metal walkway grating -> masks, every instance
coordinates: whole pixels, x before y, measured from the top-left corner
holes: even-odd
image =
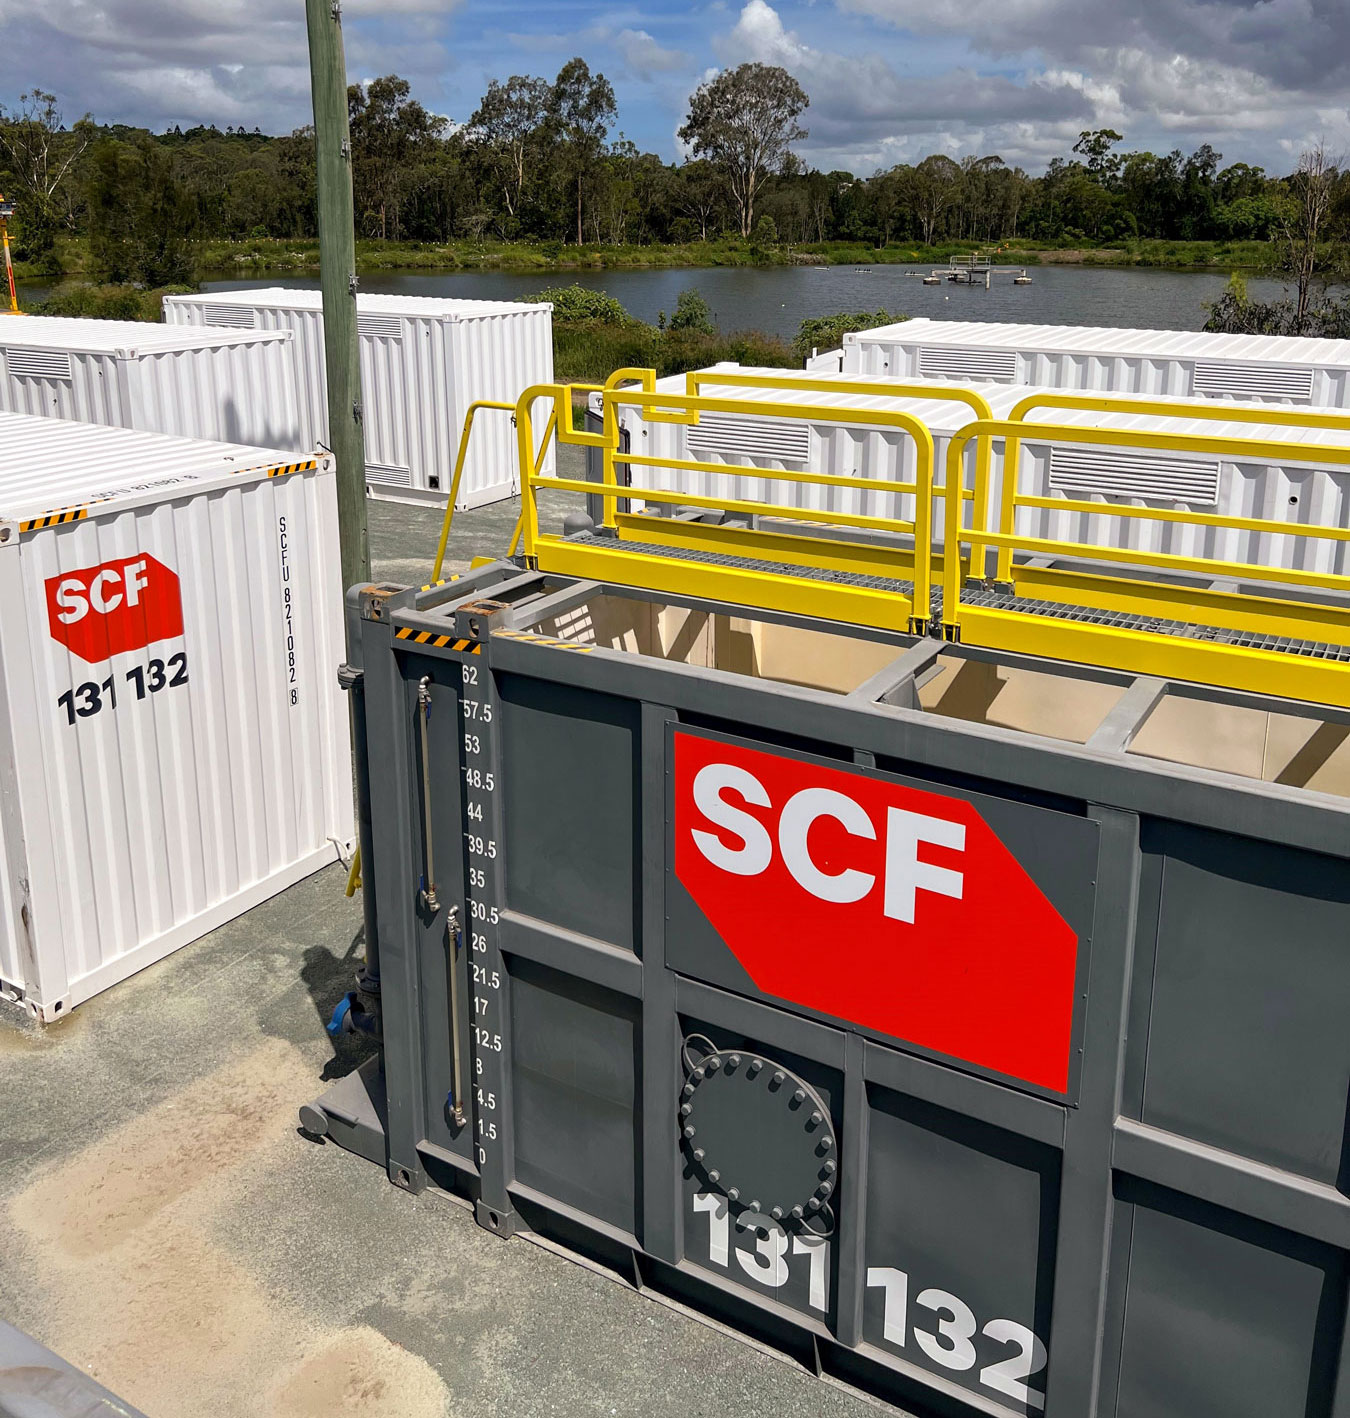
[[[587,532],[568,536],[568,543],[594,546],[609,550],[631,552],[689,563],[750,571],[912,597],[913,581],[819,568],[804,567],[793,564],[622,539]]]
[[[1350,647],[1141,615],[1016,596],[1007,592],[988,590],[968,590],[962,593],[962,604],[977,608],[1011,612],[1108,628],[1127,630],[1223,645],[1341,663],[1350,663]]]

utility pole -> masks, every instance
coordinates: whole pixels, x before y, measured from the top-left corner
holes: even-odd
[[[339,0],[306,0],[316,148],[318,217],[330,443],[336,465],[343,590],[371,579],[365,496],[365,471],[356,297],[356,274],[351,150],[347,101],[347,85]]]
[[[340,0],[306,0],[315,136],[322,303],[330,444],[336,465],[342,592],[371,580],[366,504],[362,400],[359,357],[352,166]],[[358,849],[348,879],[348,895],[359,878],[361,860],[367,863],[362,898],[366,958],[357,975],[358,992],[345,996],[328,1027],[335,1037],[345,1022],[363,1022],[378,1035],[380,974],[377,909],[372,859],[369,777],[365,738],[364,677],[359,665],[359,639],[347,644],[349,661],[338,676],[349,692],[356,785]],[[362,993],[373,1002],[369,1010],[352,1008]]]

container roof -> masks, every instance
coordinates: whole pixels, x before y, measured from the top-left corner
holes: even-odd
[[[397,315],[426,318],[452,318],[465,319],[538,310],[552,311],[552,304],[545,303],[382,294],[361,292],[357,296],[358,313]],[[321,310],[322,298],[320,290],[276,287],[234,289],[165,298],[176,303],[209,304],[225,304],[245,307]]]
[[[701,388],[705,395],[734,398],[745,403],[780,402],[905,412],[919,419],[936,435],[952,434],[977,418],[968,404],[952,400],[882,394],[872,395],[790,388],[791,382],[808,380],[845,385],[860,378],[854,375],[723,365],[705,371],[712,377]],[[1350,447],[1350,410],[1279,407],[1279,412],[1332,414],[1346,420],[1346,429],[1315,429],[1225,419],[1185,418],[1185,410],[1201,401],[1158,398],[1159,402],[1178,405],[1177,418],[1145,413],[1105,413],[1090,409],[1041,408],[1028,414],[1028,425],[1055,423],[1194,436],[1274,441],[1307,446],[1289,452],[1289,461],[1316,461],[1316,447]],[[921,380],[925,387],[972,391],[985,398],[996,419],[1007,418],[1016,405],[1030,396],[1042,394],[1058,397],[1083,392],[1038,386]],[[756,389],[715,383],[718,370],[745,375],[764,376],[790,385],[786,388]],[[1268,403],[1224,400],[1221,404],[1207,400],[1204,407],[1251,410],[1268,416],[1275,408]],[[658,380],[658,392],[685,392],[685,375]]]
[[[0,520],[27,520],[61,509],[88,506],[94,511],[150,502],[225,483],[246,472],[264,476],[268,470],[310,461],[304,455],[0,411]]]
[[[1163,330],[937,320],[922,318],[887,325],[846,338],[860,343],[941,345],[975,349],[1025,350],[1093,354],[1242,360],[1255,362],[1350,366],[1350,340]]]
[[[0,318],[0,348],[34,348],[102,353],[152,353],[290,338],[290,332],[209,327],[173,326],[146,322],[4,314]]]

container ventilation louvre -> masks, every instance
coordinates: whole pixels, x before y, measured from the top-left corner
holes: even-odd
[[[925,377],[945,379],[987,381],[1009,383],[1017,382],[1017,354],[1013,351],[1004,351],[951,348],[925,347],[920,350],[920,372]]]
[[[10,377],[23,378],[71,380],[73,376],[70,352],[32,349],[9,349],[4,353]]]
[[[224,327],[252,329],[257,327],[257,316],[255,310],[242,306],[219,303],[208,303],[203,306],[203,315],[206,324]]]
[[[409,487],[413,485],[412,471],[409,467],[366,462],[366,475],[368,481],[394,486]]]
[[[1313,390],[1313,370],[1307,369],[1197,361],[1194,368],[1194,392],[1207,397],[1227,397],[1305,402],[1311,402]]]
[[[376,315],[358,315],[358,332],[361,337],[378,338],[401,339],[403,331],[402,321],[398,316]]]
[[[789,463],[805,463],[809,457],[810,431],[808,424],[784,420],[704,412],[700,416],[698,424],[689,426],[687,437],[688,449],[694,457],[715,456],[727,458],[760,459]]]
[[[1219,495],[1220,465],[1215,461],[1156,455],[1140,455],[1098,449],[1055,447],[1051,453],[1049,488],[1069,493],[1215,506]]]

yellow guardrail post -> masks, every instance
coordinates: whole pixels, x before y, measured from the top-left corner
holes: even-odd
[[[962,503],[960,499],[948,498],[944,510],[943,602],[942,613],[944,637],[951,639],[959,638],[960,594],[962,581],[961,522]],[[959,431],[948,442],[945,477],[949,487],[954,477],[960,477],[966,448],[971,438],[994,421],[980,420]],[[1008,473],[1005,456],[1004,481],[1006,486]],[[976,506],[982,505],[977,486]],[[971,531],[983,530],[976,521]]]
[[[575,427],[573,396],[578,393],[603,393],[607,386],[583,383],[535,385],[523,391],[515,404],[518,456],[521,475],[522,510],[517,530],[512,539],[510,555],[523,534],[525,555],[532,558],[539,535],[536,487],[541,478],[540,470],[552,435],[561,443],[607,449],[609,423],[606,419],[605,430],[595,435]],[[545,434],[536,457],[533,436],[532,406],[537,401],[547,401],[552,407]],[[645,371],[618,371],[611,379],[630,374],[642,375]],[[617,425],[613,431],[613,441],[617,444]]]

